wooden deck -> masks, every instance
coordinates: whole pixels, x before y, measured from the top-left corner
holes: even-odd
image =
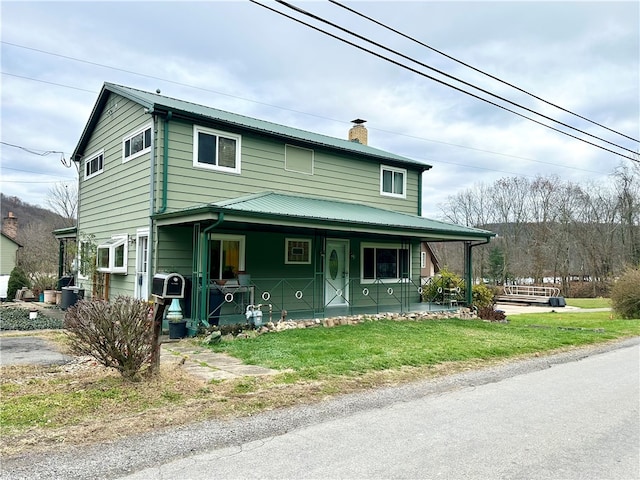
[[[508,285],[504,287],[504,294],[495,297],[495,301],[499,303],[515,303],[531,305],[550,305],[553,301],[550,299],[560,297],[560,290],[556,287],[545,287],[522,285]]]

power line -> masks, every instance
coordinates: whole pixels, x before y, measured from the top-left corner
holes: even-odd
[[[450,84],[364,47],[289,15],[253,0],[251,2],[322,33],[380,58],[429,79],[465,94],[519,116],[535,123],[624,158],[636,161],[628,156],[589,141],[539,121],[472,93]],[[547,119],[609,144],[633,154],[637,152],[596,136],[544,115],[480,88],[438,70],[362,36],[304,10],[289,4],[282,0],[276,0],[276,2],[305,15],[332,26],[358,38],[420,65],[492,96]]]
[[[443,56],[492,79],[504,84],[538,100],[588,122],[610,131],[633,141],[640,142],[639,140],[601,124],[579,114],[544,99],[526,90],[506,81],[445,53],[418,40],[377,20],[340,3],[335,0],[327,0],[331,3],[355,14],[399,35]]]

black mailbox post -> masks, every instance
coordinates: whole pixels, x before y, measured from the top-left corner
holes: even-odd
[[[152,294],[153,296],[165,299],[180,299],[184,298],[185,288],[185,280],[183,276],[177,273],[159,273],[154,276],[152,282]]]

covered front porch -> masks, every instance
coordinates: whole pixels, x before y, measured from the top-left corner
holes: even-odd
[[[486,231],[453,225],[358,204],[279,194],[267,193],[224,202],[199,206],[156,216],[157,234],[157,263],[154,270],[180,273],[187,281],[186,297],[181,303],[184,316],[194,325],[214,325],[240,323],[263,323],[280,320],[319,319],[347,315],[446,310],[469,304],[472,299],[440,292],[429,292],[421,275],[420,254],[422,242],[437,241],[457,241],[465,251],[470,278],[471,250],[474,245],[486,243],[492,234]]]

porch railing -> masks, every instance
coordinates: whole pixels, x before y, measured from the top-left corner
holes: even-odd
[[[223,285],[209,284],[207,291],[207,312],[199,314],[202,320],[211,324],[230,323],[243,323],[247,321],[246,317],[247,307],[251,310],[259,308],[262,312],[262,322],[276,321],[282,318],[298,320],[322,318],[343,315],[372,314],[388,312],[433,311],[457,307],[461,298],[457,292],[435,292],[429,299],[428,286],[424,279],[376,280],[364,283],[359,279],[350,279],[346,282],[338,280],[327,280],[319,276],[303,278],[252,278],[251,284],[245,285],[230,283]]]

